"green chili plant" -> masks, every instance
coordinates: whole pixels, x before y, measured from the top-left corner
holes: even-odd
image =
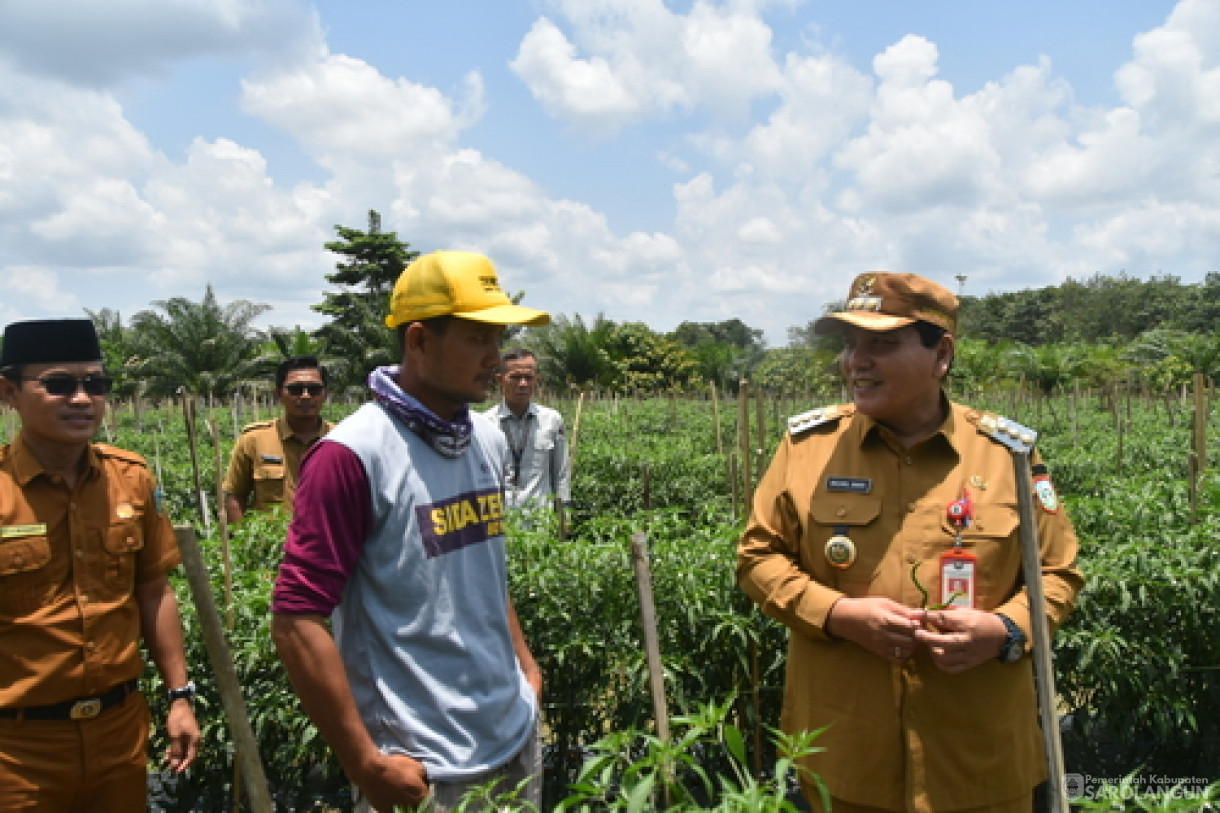
[[[632,813],[662,809],[674,811],[721,811],[725,813],[795,813],[799,809],[791,799],[799,776],[818,791],[824,805],[829,807],[829,793],[819,777],[799,765],[801,760],[824,750],[814,744],[822,730],[790,736],[770,730],[779,756],[769,773],[757,774],[750,767],[743,732],[726,720],[733,702],[731,697],[721,703],[703,703],[691,714],[672,717],[671,727],[675,737],[669,742],[636,730],[616,732],[594,743],[568,798],[562,801],[555,811],[581,813],[596,811],[624,811]],[[728,770],[718,773],[707,770],[708,758],[718,754]]]

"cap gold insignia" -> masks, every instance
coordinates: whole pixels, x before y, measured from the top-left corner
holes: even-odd
[[[841,534],[837,534],[829,538],[825,546],[825,555],[828,562],[834,567],[844,569],[853,564],[856,558],[856,547],[849,537]]]
[[[863,277],[858,281],[855,293],[856,296],[869,296],[873,294],[876,282],[876,276],[869,275]]]
[[[116,515],[118,519],[125,520],[132,519],[135,515],[134,509],[130,503],[124,502],[119,504],[116,509]]]

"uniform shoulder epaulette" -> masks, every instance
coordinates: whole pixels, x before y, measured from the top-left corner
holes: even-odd
[[[250,431],[267,428],[271,427],[274,423],[274,419],[270,419],[266,420],[257,421],[244,425],[241,431],[244,434]]]
[[[855,404],[839,404],[816,408],[793,416],[788,418],[788,430],[790,435],[794,437],[820,426],[825,425],[854,414],[855,410]]]
[[[974,425],[980,433],[999,443],[1017,451],[1030,451],[1039,434],[1034,430],[1005,417],[994,413],[971,409],[966,414],[967,420]]]
[[[117,447],[104,443],[95,443],[94,449],[100,457],[112,458],[139,465],[147,468],[147,460],[140,454],[133,451]]]

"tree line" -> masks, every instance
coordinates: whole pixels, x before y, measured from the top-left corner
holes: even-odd
[[[1120,382],[1163,393],[1187,384],[1196,372],[1215,380],[1220,373],[1220,273],[1209,273],[1201,283],[1187,284],[1169,274],[1142,281],[1125,275],[1070,279],[1057,286],[961,298],[960,335],[952,382],[964,391],[1019,381],[1047,395],[1078,382],[1095,387]],[[382,231],[379,213],[370,210],[365,230],[336,225],[337,239],[324,245],[339,258],[326,280],[337,288],[312,307],[330,320],[316,330],[254,327],[254,320],[270,306],[241,299],[221,306],[209,284],[199,302],[180,297],[154,302],[125,323],[115,310],[86,311],[98,326],[107,365],[120,395],[169,396],[183,390],[202,396],[224,398],[246,390],[265,390],[274,365],[286,355],[310,353],[319,356],[331,371],[335,390],[359,389],[371,368],[397,362],[399,353],[383,320],[390,292],[402,269],[419,254],[393,232]],[[506,340],[536,351],[549,387],[652,394],[690,391],[714,384],[723,392],[734,392],[743,377],[766,389],[800,393],[833,390],[837,377],[835,340],[813,334],[816,318],[843,305],[833,301],[806,324],[789,328],[787,347],[767,348],[762,332],[735,318],[718,322],[683,322],[670,332],[659,332],[642,323],[559,314],[544,328],[511,328]]]

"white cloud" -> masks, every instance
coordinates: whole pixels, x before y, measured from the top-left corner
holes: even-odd
[[[854,174],[855,183],[864,205],[895,213],[944,205],[964,207],[981,203],[1000,163],[991,142],[991,128],[985,117],[954,99],[952,85],[936,79],[937,47],[920,37],[908,36],[876,58],[874,62],[880,80],[866,134],[852,140],[836,155],[836,165]]]
[[[323,165],[336,170],[351,163],[382,163],[413,155],[430,156],[452,144],[463,127],[477,117],[483,106],[481,79],[475,74],[467,77],[467,97],[460,106],[436,90],[402,78],[390,79],[364,61],[344,55],[328,54],[315,61],[297,64],[243,81],[242,109],[295,137]]]
[[[601,137],[610,137],[622,127],[649,117],[688,113],[699,108],[734,119],[744,119],[753,101],[778,91],[782,74],[771,56],[771,31],[749,4],[718,6],[698,0],[686,16],[672,13],[661,0],[555,0],[555,12],[571,28],[570,37],[553,18],[540,17],[522,41],[511,65],[549,114],[569,122],[575,129]]]
[[[858,273],[871,270],[914,270],[953,286],[956,274],[967,275],[970,293],[1053,283],[1070,274],[1210,271],[1220,246],[1220,10],[1214,2],[1183,0],[1162,26],[1134,37],[1128,64],[1113,67],[1120,105],[1082,108],[1046,56],[962,95],[940,75],[941,45],[923,37],[904,36],[859,67],[811,40],[780,53],[764,12],[798,2],[689,2],[681,14],[659,0],[551,0],[518,45],[512,67],[544,111],[572,129],[607,137],[626,128],[634,162],[621,171],[672,179],[672,219],[616,231],[606,208],[573,194],[559,195],[487,144],[495,81],[471,69],[456,94],[362,56],[332,52],[311,9],[288,0],[116,0],[104,25],[96,4],[70,0],[66,6],[11,0],[0,8],[0,313],[7,318],[115,307],[115,291],[140,305],[169,296],[199,297],[210,281],[222,301],[241,298],[273,304],[268,323],[317,325],[310,310],[335,259],[321,248],[337,222],[361,228],[371,207],[415,249],[470,248],[491,254],[510,290],[526,290],[527,303],[559,313],[598,314],[667,329],[681,322],[740,318],[780,343],[788,326],[806,323]],[[248,60],[237,118],[164,151],[130,121],[111,87],[120,80],[165,81],[184,60],[234,55]],[[321,168],[322,180],[285,184],[274,179],[276,156],[243,135],[263,126]],[[585,138],[580,159],[592,165],[614,152]],[[664,128],[663,142],[644,139]]]
[[[104,3],[91,0],[6,0],[0,4],[0,52],[6,52],[22,69],[86,86],[104,87],[131,77],[167,71],[174,63],[201,56],[229,57],[261,52],[265,56],[315,48],[319,34],[316,16],[295,0],[108,0]]]

